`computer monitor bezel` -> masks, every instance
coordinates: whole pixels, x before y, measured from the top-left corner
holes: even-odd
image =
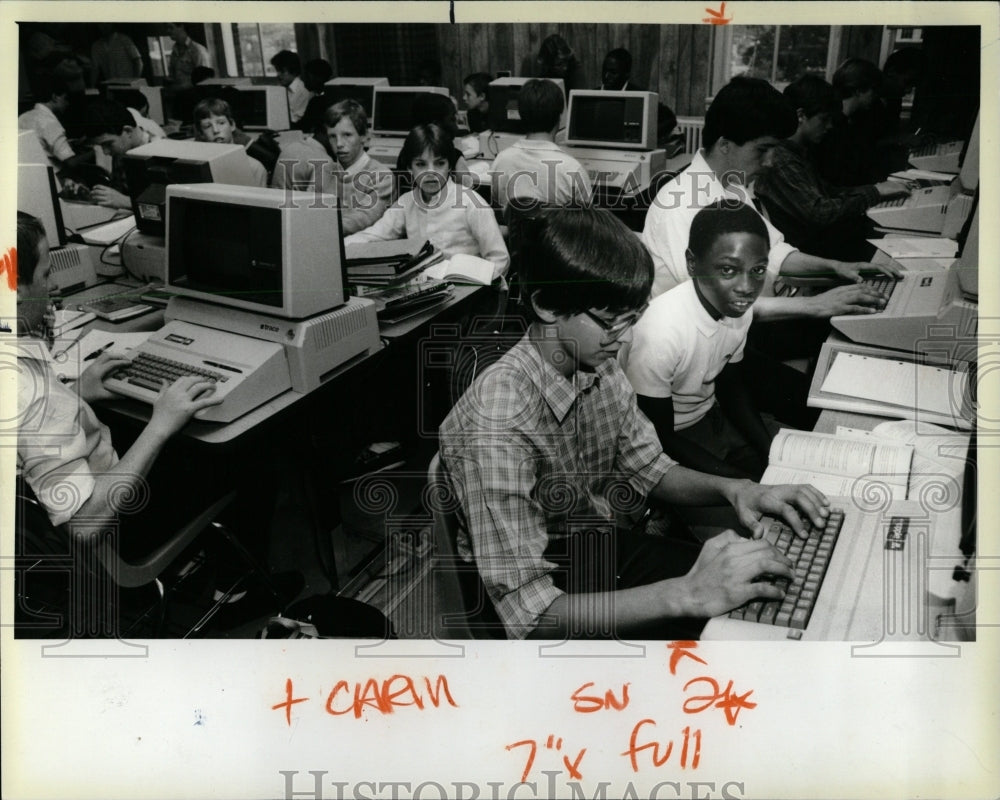
[[[405,137],[409,132],[412,126],[411,124],[405,128],[380,128],[377,124],[379,120],[379,100],[391,95],[412,94],[415,100],[417,95],[429,93],[442,95],[450,98],[450,93],[447,88],[434,86],[376,86],[374,93],[372,111],[370,122],[370,130],[373,136],[394,137]]]
[[[572,90],[570,94],[566,115],[566,129],[567,135],[564,143],[568,146],[634,150],[651,150],[656,148],[658,131],[657,125],[658,96],[655,92],[637,91]],[[610,104],[623,102],[630,99],[643,101],[641,136],[638,141],[627,141],[610,138],[603,139],[574,136],[574,117],[580,114],[582,102],[596,100]]]
[[[241,145],[212,143],[189,140],[164,139],[148,143],[125,153],[122,159],[137,229],[142,233],[152,236],[164,236],[166,229],[166,188],[174,181],[169,181],[165,184],[148,180],[140,187],[138,178],[146,178],[152,163],[159,164],[166,161],[179,162],[188,168],[193,164],[200,169],[202,178],[206,173],[212,182],[248,187],[254,183],[247,153]],[[146,207],[155,203],[160,209],[159,220]],[[162,206],[158,201],[159,192],[151,187],[164,186]],[[157,198],[143,197],[153,193]]]
[[[236,187],[219,184],[198,184],[194,185],[172,185],[167,187],[166,290],[171,293],[214,304],[283,319],[303,319],[331,311],[347,301],[347,280],[341,209],[336,196],[261,187]],[[282,297],[279,305],[257,303],[229,294],[194,289],[178,281],[183,251],[178,247],[176,237],[191,241],[183,232],[182,204],[193,202],[200,203],[224,203],[232,206],[255,207],[276,210],[281,221],[277,232],[282,256],[281,274]],[[323,263],[332,255],[336,256],[337,264]]]
[[[523,135],[527,132],[521,123],[519,114],[516,122],[512,122],[507,113],[508,98],[504,97],[504,103],[500,103],[497,96],[501,91],[507,94],[514,88],[519,95],[520,89],[529,81],[536,79],[529,77],[504,77],[495,79],[488,84],[487,91],[487,96],[489,103],[488,119],[490,124],[490,130],[494,133],[507,133],[517,135]],[[558,78],[541,78],[553,82],[559,87],[563,95],[563,111],[560,117],[559,129],[565,128],[567,108],[565,82]]]
[[[390,86],[388,78],[382,77],[346,77],[342,76],[331,79],[324,84],[324,95],[331,105],[344,99],[357,99],[353,98],[334,98],[335,90],[339,87],[348,87],[365,91],[367,95],[367,103],[360,101],[370,122],[373,118],[375,89],[378,86]]]
[[[258,84],[256,85],[241,85],[220,87],[243,94],[253,92],[264,94],[266,123],[262,125],[250,120],[242,119],[238,109],[233,109],[237,124],[245,131],[259,131],[264,130],[283,131],[291,129],[291,121],[288,103],[288,94],[285,87],[268,84]]]
[[[66,246],[68,240],[54,167],[47,163],[18,163],[17,210],[26,212],[39,219],[45,230],[47,239],[51,248]]]

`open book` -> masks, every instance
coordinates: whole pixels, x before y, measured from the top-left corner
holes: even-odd
[[[491,284],[495,277],[495,264],[488,260],[469,254],[454,254],[446,260],[441,262],[426,269],[424,274],[430,278],[464,284],[476,284],[487,285]]]
[[[848,438],[832,435],[783,429],[773,439],[769,455],[769,464],[760,482],[766,484],[807,483],[830,496],[863,498],[867,490],[885,488],[893,499],[906,499],[913,454],[913,446]]]

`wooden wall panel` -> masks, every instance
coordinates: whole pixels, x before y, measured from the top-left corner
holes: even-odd
[[[878,65],[881,47],[883,29],[882,26],[849,26],[843,28],[839,56],[837,60],[838,65],[849,57],[854,57],[867,59]]]

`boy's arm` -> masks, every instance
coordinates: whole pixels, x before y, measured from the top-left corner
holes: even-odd
[[[795,250],[788,254],[781,264],[780,274],[784,276],[796,276],[825,278],[833,281],[842,280],[857,282],[861,280],[860,270],[875,270],[891,277],[898,277],[902,274],[900,269],[891,263],[846,262],[814,256]]]
[[[116,466],[114,472],[94,475],[94,485],[90,496],[69,521],[70,530],[74,531],[74,521],[87,522],[82,527],[82,533],[92,532],[94,520],[110,519],[117,513],[113,498],[129,495],[137,490],[167,441],[185,425],[198,410],[221,403],[221,399],[213,396],[212,382],[193,376],[189,376],[178,380],[161,391],[153,406],[153,415],[142,432]]]
[[[729,478],[698,472],[676,464],[664,476],[650,494],[663,502],[676,505],[713,505],[724,502],[733,506],[742,524],[756,539],[763,535],[763,524],[759,521],[764,514],[782,517],[799,536],[804,535],[800,513],[807,515],[818,528],[828,513],[829,502],[821,492],[808,485],[761,485],[750,480]]]
[[[647,416],[654,426],[665,453],[677,462],[704,473],[735,478],[744,478],[749,476],[718,458],[702,447],[678,434],[674,428],[674,409],[671,397],[653,397],[637,394],[638,407]]]
[[[706,541],[694,566],[686,575],[632,588],[602,593],[561,594],[546,610],[546,618],[530,633],[529,638],[561,639],[578,630],[610,630],[626,638],[636,628],[645,624],[669,618],[684,617],[706,618],[722,614],[755,598],[782,599],[785,591],[767,581],[757,580],[765,572],[788,577],[792,575],[791,562],[764,540],[742,539],[730,530]]]
[[[397,203],[389,207],[381,217],[368,227],[345,238],[345,245],[357,243],[405,238],[406,230],[404,211],[399,201]]]
[[[828,192],[821,183],[815,171],[798,158],[787,156],[775,162],[758,188],[757,193],[766,204],[776,206],[792,216],[820,227],[826,227],[841,220],[861,215],[869,207],[879,201],[881,194],[875,186],[855,187],[848,193]]]
[[[343,181],[352,180],[351,191],[344,193],[350,206],[343,209],[343,224],[345,236],[368,228],[383,216],[390,205],[393,181],[391,173],[385,169],[374,172],[365,172],[352,176],[343,173],[338,179]]]
[[[471,189],[459,187],[459,192],[469,192],[475,196],[466,198],[467,207],[466,216],[467,223],[478,244],[480,256],[494,264],[494,274],[497,276],[506,274],[510,263],[510,257],[498,225],[493,209],[488,205]]]
[[[725,415],[742,434],[766,464],[772,438],[763,422],[747,388],[744,361],[735,362],[731,361],[723,369],[716,379],[716,398]]]
[[[811,296],[761,296],[754,302],[754,311],[755,321],[773,321],[802,318],[827,319],[833,316],[845,314],[860,314],[875,313],[883,308],[886,302],[884,296],[873,288],[865,284],[851,284],[836,287]]]

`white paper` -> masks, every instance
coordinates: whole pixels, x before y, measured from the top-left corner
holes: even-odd
[[[894,258],[942,258],[955,257],[958,250],[957,242],[949,239],[917,236],[888,236],[881,239],[868,240],[882,251]]]
[[[110,245],[120,239],[136,227],[134,216],[130,215],[86,230],[81,233],[85,243],[93,245]]]
[[[960,412],[966,392],[967,373],[941,367],[918,364],[891,359],[842,352],[836,354],[834,361],[822,384],[821,391],[949,416],[953,416]]]

